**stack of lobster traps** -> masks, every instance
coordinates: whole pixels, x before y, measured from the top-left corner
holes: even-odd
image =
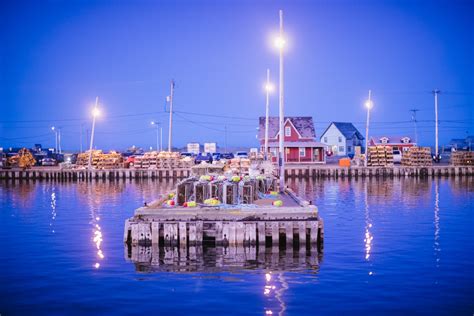
[[[454,151],[456,152],[452,152],[450,161],[452,166],[470,166],[474,165],[474,152],[466,151]]]
[[[393,166],[393,151],[392,147],[388,146],[370,146],[368,151],[368,160],[367,165],[369,166],[388,167]]]
[[[418,167],[431,166],[432,164],[431,149],[428,147],[411,147],[403,153],[401,164],[405,166],[411,166]]]
[[[90,150],[79,154],[77,158],[76,165],[80,167],[87,167],[89,164],[90,155],[91,157],[91,167],[95,169],[112,169],[121,168],[123,165],[123,158],[121,154],[114,151],[107,153],[103,153],[102,150],[92,150],[92,157]]]

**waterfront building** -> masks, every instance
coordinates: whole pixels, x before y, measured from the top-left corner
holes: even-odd
[[[331,122],[330,124],[322,134],[320,139],[322,143],[326,144],[330,152],[337,156],[353,155],[357,146],[363,147],[364,141],[365,139],[352,123],[346,122]]]
[[[451,151],[473,151],[474,149],[474,136],[468,136],[464,139],[452,139],[449,144],[450,148],[451,146]]]
[[[316,141],[316,136],[314,124],[312,117],[284,117],[284,149],[285,162],[292,163],[317,163],[321,164],[326,162],[326,145]],[[269,117],[268,140],[268,150],[272,157],[272,162],[277,162],[279,146],[279,117]],[[260,143],[261,151],[264,152],[265,136],[265,117],[259,117],[259,129],[258,138]]]
[[[409,148],[417,146],[417,144],[416,143],[412,141],[411,137],[407,136],[388,136],[382,135],[384,136],[375,136],[370,138],[369,146],[388,146],[392,147],[393,150],[408,151]]]

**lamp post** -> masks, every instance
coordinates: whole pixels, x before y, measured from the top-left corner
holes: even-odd
[[[151,124],[152,125],[156,127],[156,147],[157,151],[162,151],[162,128],[160,123],[155,121],[152,121]]]
[[[280,192],[284,191],[285,180],[285,176],[284,171],[285,171],[284,150],[284,94],[283,71],[283,50],[285,43],[283,35],[283,12],[281,9],[279,12],[279,37],[276,37],[275,44],[279,50],[279,163],[280,177],[279,181],[280,187]]]
[[[58,134],[56,129],[55,126],[52,126],[51,129],[55,134],[55,154],[59,153],[58,152]]]
[[[98,108],[98,95],[96,98],[95,105],[91,113],[93,118],[92,125],[91,137],[90,144],[89,152],[88,169],[91,169],[92,167],[92,152],[94,136],[95,129],[95,125],[96,117],[98,117],[100,115],[100,111]]]
[[[170,107],[169,125],[168,140],[168,152],[171,152],[172,150],[172,120],[173,108],[173,104],[174,90],[175,84],[174,80],[171,80],[171,86],[169,99]]]
[[[61,139],[61,130],[60,128],[56,129],[58,130],[58,148],[59,154],[62,154]]]
[[[440,160],[439,151],[438,132],[438,95],[440,92],[440,90],[436,89],[434,90],[433,91],[434,96],[435,116],[435,156],[434,158],[435,162],[439,162]]]
[[[368,95],[368,99],[365,103],[365,105],[367,109],[367,117],[366,126],[365,145],[365,164],[364,162],[365,167],[367,167],[368,157],[368,139],[370,115],[370,111],[373,106],[373,103],[371,99],[371,90],[369,90]]]
[[[268,161],[268,139],[269,119],[269,95],[273,90],[273,86],[270,82],[270,71],[271,70],[267,69],[267,78],[265,87],[266,93],[266,100],[265,129],[264,151],[264,159]]]

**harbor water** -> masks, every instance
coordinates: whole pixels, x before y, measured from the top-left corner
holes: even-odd
[[[147,315],[306,315],[347,313],[358,314],[388,314],[471,315],[474,311],[474,206],[474,179],[469,177],[427,179],[409,178],[382,179],[290,180],[287,184],[299,194],[317,205],[325,225],[324,252],[317,254],[316,264],[308,264],[291,257],[279,258],[280,261],[292,261],[273,269],[269,266],[234,262],[231,268],[222,266],[219,252],[207,250],[198,258],[201,267],[189,272],[185,269],[141,269],[126,255],[130,252],[123,243],[123,227],[125,219],[133,215],[134,209],[172,189],[175,183],[150,180],[134,180],[75,182],[29,181],[7,180],[0,182],[0,315],[142,314]]]

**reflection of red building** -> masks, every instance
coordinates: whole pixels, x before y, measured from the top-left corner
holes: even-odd
[[[318,163],[325,163],[326,157],[325,158],[326,145],[315,141],[316,136],[312,117],[285,117],[284,124],[284,135],[285,161],[290,163],[293,162]],[[279,117],[269,117],[269,131],[268,136],[269,152],[272,154],[274,163],[278,155],[279,145]],[[259,133],[258,137],[260,142],[262,153],[264,149],[265,137],[265,117],[259,117]]]
[[[370,140],[369,146],[377,146],[381,145],[386,146],[390,146],[394,150],[406,151],[411,147],[417,146],[417,144],[412,142],[411,138],[407,136],[382,136],[378,137],[371,137]]]

